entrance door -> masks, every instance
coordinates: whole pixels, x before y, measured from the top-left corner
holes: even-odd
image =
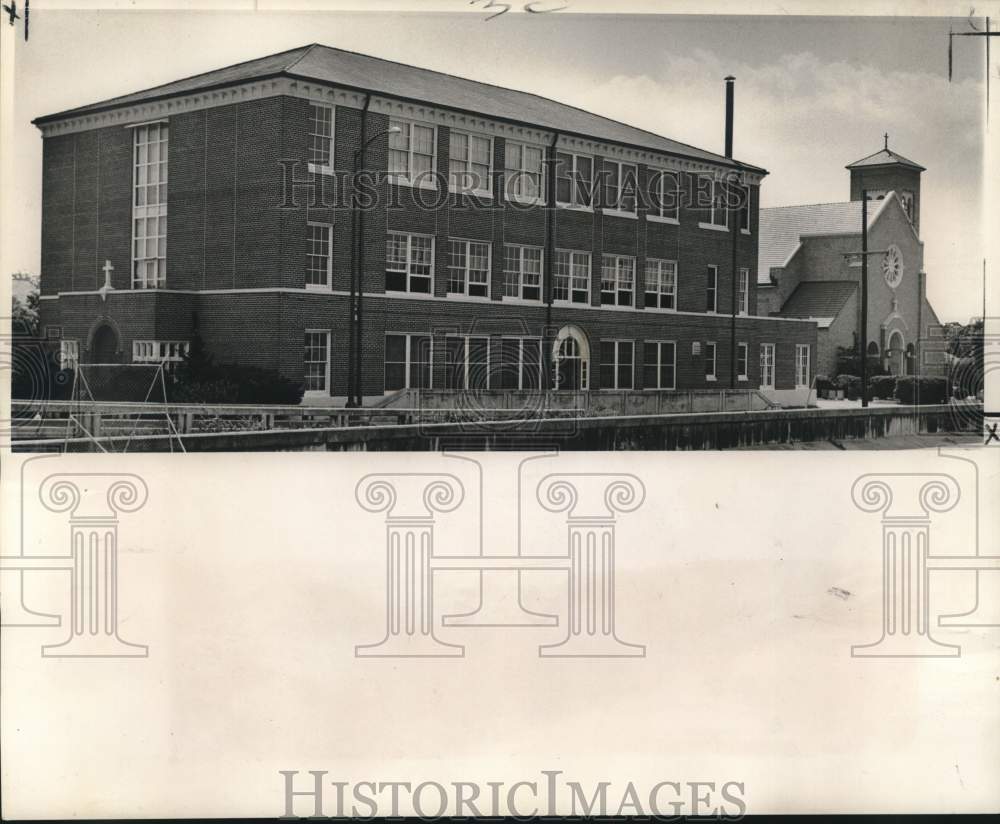
[[[91,362],[97,364],[113,364],[118,362],[118,335],[110,325],[104,324],[95,332],[92,343],[91,356]]]
[[[761,344],[760,357],[761,389],[775,389],[775,345],[771,343]]]
[[[577,327],[569,326],[560,330],[554,345],[554,376],[555,388],[559,390],[587,390],[589,386],[589,348],[584,334]]]

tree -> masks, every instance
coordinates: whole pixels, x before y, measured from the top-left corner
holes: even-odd
[[[12,277],[12,333],[18,336],[38,337],[39,328],[39,283],[37,277],[23,272],[17,272]]]

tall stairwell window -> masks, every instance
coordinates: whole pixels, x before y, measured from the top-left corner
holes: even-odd
[[[167,123],[153,123],[134,128],[133,222],[133,246],[132,289],[164,288],[166,284],[167,187],[168,129]]]

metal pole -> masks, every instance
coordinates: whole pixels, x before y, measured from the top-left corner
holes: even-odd
[[[867,189],[862,189],[862,242],[861,325],[860,334],[861,378],[862,384],[861,391],[862,407],[868,407],[867,368],[867,335],[868,313],[868,253],[867,206]]]
[[[359,150],[355,150],[353,154],[353,170],[351,186],[351,228],[352,262],[349,295],[349,323],[347,396],[346,407],[352,409],[355,405],[354,401],[355,391],[355,327],[357,322],[356,311],[356,278],[358,267],[358,206],[357,187]]]

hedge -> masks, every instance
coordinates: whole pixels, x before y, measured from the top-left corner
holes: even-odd
[[[890,375],[880,375],[869,378],[869,394],[870,398],[887,399],[894,398],[896,386],[896,376]]]
[[[218,404],[267,404],[294,405],[300,403],[303,393],[303,385],[284,378],[276,371],[253,366],[212,364],[195,369],[184,366],[177,369],[168,388],[168,397],[172,402]]]
[[[903,404],[912,404],[917,402],[917,386],[919,380],[919,403],[924,404],[939,404],[946,403],[949,398],[949,381],[943,377],[925,377],[917,378],[913,376],[898,377],[896,381],[895,397]]]
[[[852,400],[860,398],[861,394],[861,379],[855,375],[841,374],[836,377],[835,382],[837,388],[845,390],[846,397]]]

